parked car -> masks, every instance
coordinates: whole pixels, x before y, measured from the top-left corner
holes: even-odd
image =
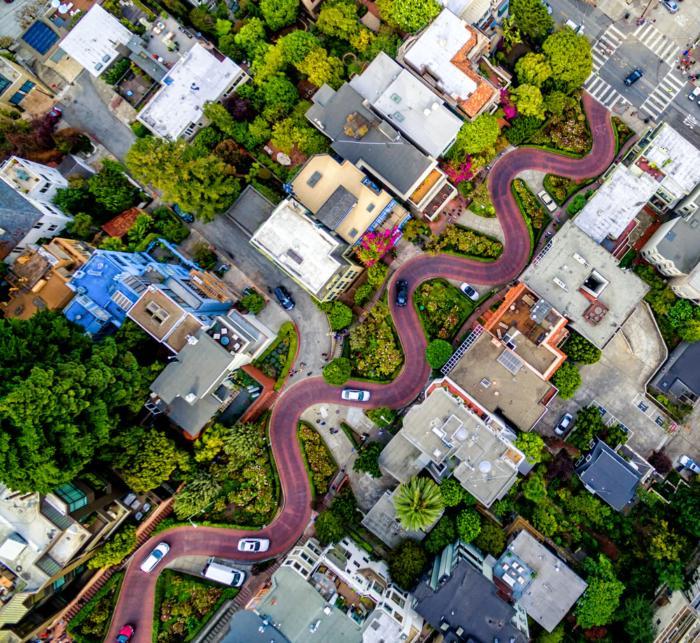
[[[700,464],[699,464],[687,455],[681,455],[679,459],[680,464],[685,468],[691,471],[696,474],[700,474]]]
[[[395,297],[396,305],[400,307],[406,307],[408,300],[408,282],[402,279],[397,282],[396,288],[396,292]]]
[[[62,115],[62,108],[56,104],[48,113],[49,120],[53,123],[57,123],[61,119]],[[12,1],[14,0],[9,0]]]
[[[473,288],[470,284],[464,282],[459,285],[460,291],[473,301],[477,301],[479,298],[479,294],[477,290]]]
[[[295,303],[290,293],[284,286],[281,285],[274,288],[273,292],[278,301],[282,307],[286,310],[291,310],[295,307]]]
[[[169,552],[170,548],[169,544],[165,542],[160,542],[151,552],[147,558],[141,563],[140,569],[149,574],[160,562],[167,554]]]
[[[173,204],[172,208],[176,215],[181,218],[184,222],[189,223],[194,222],[194,217],[192,214],[188,213],[181,209],[179,205]]]
[[[700,103],[700,87],[695,87],[688,95],[688,99],[692,101],[696,101]]]
[[[246,577],[245,572],[216,562],[213,558],[209,558],[203,572],[203,576],[208,579],[233,587],[241,587]]]
[[[121,627],[118,633],[116,640],[117,643],[128,643],[131,639],[135,631],[133,626],[130,624],[126,624]]]
[[[269,539],[261,538],[244,538],[239,540],[237,547],[240,552],[264,552],[268,550],[270,543]]]
[[[584,26],[585,25],[581,24],[580,25],[569,19],[568,19],[565,24],[568,27],[572,29],[575,33],[582,34],[584,31]]]
[[[550,213],[555,212],[558,208],[557,204],[547,192],[546,190],[541,190],[537,195]]]
[[[545,7],[549,15],[552,15],[553,11],[551,4],[545,0],[542,0],[542,3]]]
[[[624,79],[624,83],[626,86],[630,86],[639,80],[643,76],[643,72],[640,68],[636,68]]]
[[[343,389],[341,396],[342,400],[353,401],[366,401],[370,399],[370,392],[366,390],[352,389]]]
[[[573,421],[573,417],[570,413],[565,413],[560,419],[557,425],[554,430],[556,435],[562,437],[568,433],[571,428]]]
[[[679,6],[675,0],[660,0],[661,4],[671,13],[675,13],[679,10]]]

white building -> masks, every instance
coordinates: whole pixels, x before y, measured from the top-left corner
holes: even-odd
[[[96,3],[70,31],[60,44],[60,48],[70,57],[78,63],[92,75],[96,77],[103,73],[119,55],[119,46],[127,44],[133,34],[112,15]]]
[[[179,138],[189,138],[207,122],[202,111],[206,103],[218,101],[230,95],[237,87],[248,79],[247,74],[234,62],[217,51],[207,49],[198,43],[177,62],[161,82],[162,86],[138,115],[138,120],[158,136],[173,141]]]
[[[36,244],[39,239],[54,237],[61,233],[72,217],[63,213],[52,201],[58,189],[68,187],[68,181],[57,169],[13,156],[0,165],[0,258],[11,264],[25,249]]]

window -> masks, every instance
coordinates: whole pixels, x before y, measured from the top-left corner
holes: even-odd
[[[21,86],[19,91],[25,93],[25,94],[29,92],[35,85],[36,84],[30,81],[25,81],[22,86]]]
[[[40,221],[33,226],[33,229],[42,229],[43,227],[43,225]]]
[[[67,504],[69,513],[71,513],[87,505],[88,501],[86,494],[72,483],[67,483],[55,489],[55,494],[58,496]]]
[[[166,310],[161,307],[155,302],[151,300],[145,307],[146,312],[150,315],[155,322],[159,324],[163,324],[170,317]]]
[[[1,74],[0,75],[0,94],[2,94],[12,83],[12,82]]]
[[[57,230],[58,226],[57,224],[51,224],[48,228],[48,232],[53,232]]]

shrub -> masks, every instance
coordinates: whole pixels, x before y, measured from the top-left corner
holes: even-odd
[[[494,259],[501,255],[503,248],[501,243],[475,231],[453,224],[449,224],[440,236],[432,239],[428,245],[428,250],[434,253],[446,251],[461,255],[477,257],[488,259]]]
[[[320,435],[312,428],[308,425],[302,423],[299,427],[298,435],[303,447],[307,463],[311,472],[312,481],[316,491],[325,494],[328,490],[330,482],[336,471],[336,465],[324,443]]]
[[[543,121],[535,117],[529,116],[519,116],[511,122],[510,126],[505,131],[505,136],[509,143],[513,145],[520,145],[528,140],[542,126]]]
[[[468,495],[466,491],[455,478],[447,478],[440,483],[440,490],[443,500],[444,505],[447,507],[453,507],[462,504]]]
[[[450,340],[459,329],[473,309],[473,303],[463,295],[461,291],[443,279],[434,279],[423,283],[419,286],[414,295],[414,300],[417,305],[422,324],[428,337]]]
[[[571,201],[567,207],[567,213],[572,216],[576,215],[577,213],[581,211],[587,202],[587,198],[585,194],[577,194]]]
[[[547,174],[544,178],[543,183],[544,187],[558,205],[562,205],[572,194],[580,188],[581,182],[557,175],[553,174]]]
[[[367,283],[374,289],[378,288],[385,282],[388,271],[388,266],[380,261],[367,268]]]
[[[384,447],[379,442],[373,442],[364,446],[360,451],[353,465],[354,472],[367,473],[374,478],[379,478],[382,474],[378,462],[379,457]]]
[[[481,530],[475,540],[474,543],[479,549],[496,557],[500,556],[504,551],[506,543],[506,537],[504,531],[492,521],[488,520],[483,522]]]
[[[327,314],[331,330],[338,331],[348,327],[352,322],[353,317],[352,310],[346,305],[341,302],[335,301],[321,304],[321,309]]]
[[[355,292],[354,297],[354,303],[359,306],[362,306],[369,301],[372,297],[374,293],[374,289],[369,283],[365,283],[358,287]]]
[[[522,179],[515,179],[513,182],[513,190],[515,194],[517,202],[525,219],[535,232],[540,232],[548,220],[548,217],[543,207],[537,198]]]
[[[388,428],[392,426],[396,418],[397,412],[387,407],[378,407],[376,408],[365,411],[365,415],[376,425],[381,428]]]
[[[110,85],[115,85],[122,77],[130,67],[130,62],[128,58],[122,58],[115,62],[101,75],[101,79],[106,83]]]
[[[111,540],[102,545],[95,556],[88,561],[88,567],[91,569],[97,569],[103,567],[109,567],[119,563],[135,549],[137,543],[136,534],[136,528],[133,526],[126,526],[119,531]]]
[[[582,382],[578,369],[571,363],[567,361],[563,363],[561,367],[557,371],[552,378],[552,381],[559,390],[559,394],[562,399],[571,399]]]
[[[242,307],[248,312],[254,314],[260,313],[264,308],[266,304],[265,298],[261,294],[254,290],[250,290],[249,292],[243,295],[239,302]]]
[[[333,543],[338,543],[345,535],[346,531],[340,519],[330,510],[326,510],[321,512],[316,519],[314,526],[316,536],[320,544],[324,546]]]
[[[196,263],[206,270],[211,270],[216,267],[217,261],[218,261],[216,253],[208,243],[204,242],[198,242],[193,249],[193,257]]]
[[[342,357],[338,357],[332,361],[323,368],[323,379],[329,384],[335,386],[341,386],[350,379],[352,372],[352,365],[349,359]]]
[[[443,339],[435,339],[429,343],[426,349],[426,359],[429,365],[434,369],[439,369],[449,360],[452,355],[453,351],[451,344]]]
[[[403,363],[403,354],[399,343],[395,335],[391,318],[388,307],[384,302],[378,302],[371,310],[363,322],[351,330],[348,343],[354,372],[362,377],[373,378],[383,378],[392,377]]]
[[[598,362],[601,356],[601,351],[589,341],[579,334],[572,330],[571,334],[564,344],[562,350],[570,360],[584,364],[592,364]]]
[[[425,548],[430,554],[436,554],[442,551],[448,545],[454,543],[457,538],[454,518],[444,515],[437,523],[430,532],[424,542]]]
[[[479,534],[481,530],[481,518],[478,512],[473,509],[467,509],[460,512],[457,517],[456,522],[457,532],[461,540],[468,543],[474,540]]]
[[[409,540],[405,540],[390,553],[388,560],[390,573],[392,580],[402,589],[409,590],[413,587],[427,565],[428,560],[423,546],[419,543]]]

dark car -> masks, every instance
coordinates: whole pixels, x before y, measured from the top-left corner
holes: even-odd
[[[637,68],[630,73],[624,80],[624,84],[627,86],[630,86],[639,80],[643,76],[643,72],[641,69]]]
[[[187,223],[191,223],[194,222],[194,217],[192,214],[188,213],[181,209],[179,205],[173,203],[172,209],[181,219]]]
[[[275,296],[282,307],[286,310],[291,310],[295,307],[295,303],[290,293],[285,287],[280,285],[272,290]]]
[[[48,112],[47,117],[52,124],[56,124],[61,118],[63,113],[61,106],[56,105]]]
[[[395,301],[397,306],[402,307],[406,306],[408,301],[408,282],[402,279],[397,282],[396,289]]]

